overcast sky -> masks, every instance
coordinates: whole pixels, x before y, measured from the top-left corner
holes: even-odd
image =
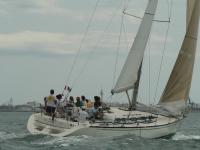
[[[97,3],[97,0],[0,0],[0,67],[1,71],[0,76],[0,104],[6,103],[12,96],[15,104],[23,103],[29,101],[43,102],[43,97],[49,94],[49,89],[55,89],[56,93],[61,93],[66,83],[73,86],[72,95],[77,96],[84,95],[90,99],[95,95],[99,95],[100,90],[103,89],[105,98],[109,97],[111,89],[119,74],[121,68],[126,58],[129,49],[134,39],[140,20],[129,16],[124,16],[124,27],[119,48],[119,55],[117,61],[116,73],[114,74],[120,28],[122,20],[122,11],[125,6],[127,12],[142,17],[148,0],[99,0],[97,7],[87,33],[84,40],[83,39],[89,21]],[[156,82],[158,78],[158,70],[163,49],[163,45],[167,28],[167,23],[158,23],[154,22],[151,35],[150,43],[147,47],[144,63],[139,96],[144,102],[154,101]],[[172,15],[165,56],[160,79],[158,86],[158,92],[156,95],[156,101],[158,101],[164,87],[181,45],[184,36],[185,26],[185,0],[173,0]],[[200,74],[199,43],[198,41],[197,57],[194,72],[192,86],[190,96],[193,101],[198,102],[200,96],[198,91],[200,80]],[[156,19],[163,20],[168,20],[168,0],[159,0]],[[113,97],[111,101],[122,101],[127,102],[127,98],[119,95]],[[75,58],[80,47],[81,48],[71,74],[71,76],[68,76]],[[149,70],[148,72],[149,61],[151,66],[150,75],[150,83],[149,80]]]

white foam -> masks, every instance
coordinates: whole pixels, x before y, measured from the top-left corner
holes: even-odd
[[[65,147],[67,147],[71,145],[67,143],[63,143],[65,144],[61,144],[60,146]]]
[[[127,139],[127,140],[132,141],[134,139],[128,138]]]
[[[67,147],[71,144],[79,142],[89,141],[88,140],[89,137],[84,135],[82,136],[77,136],[61,137],[50,137],[48,136],[42,140],[40,138],[40,141],[31,142],[33,143],[31,144],[42,145],[58,145],[63,147]]]
[[[185,135],[181,133],[179,133],[175,134],[172,138],[174,140],[200,140],[200,135]]]
[[[12,133],[8,133],[4,131],[0,132],[0,139],[3,140],[15,138],[17,137],[16,134]]]

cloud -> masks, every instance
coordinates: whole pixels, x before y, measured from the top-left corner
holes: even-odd
[[[15,13],[19,11],[25,11],[30,10],[35,8],[33,4],[34,1],[30,0],[27,4],[27,1],[25,0],[18,1],[8,0],[1,0],[0,3],[1,9],[0,13],[6,15],[4,14],[9,14],[14,12]]]
[[[82,39],[84,43],[83,44],[81,48],[82,52],[86,52],[97,49],[106,49],[110,51],[112,51],[116,50],[118,43],[118,41],[119,33],[115,32],[106,33],[102,34],[102,31],[93,31],[89,32],[87,36],[83,39],[83,35],[80,33],[73,34],[61,33],[40,32],[28,31],[20,31],[22,32],[8,33],[0,34],[0,53],[12,54],[21,53],[39,54],[41,53],[45,54],[66,55],[72,54],[76,53],[80,46]],[[126,49],[127,51],[127,47],[131,47],[133,41],[135,36],[135,33],[127,33],[125,39],[124,35],[121,39],[121,46],[120,44],[121,49]],[[157,45],[164,41],[163,37],[155,34],[152,35],[152,40],[151,40],[153,45]],[[172,40],[168,40],[169,43]]]
[[[56,33],[42,32],[26,31],[22,31],[20,32],[10,33],[0,34],[0,53],[12,54],[21,53],[28,53],[32,54],[34,53],[53,54],[60,55],[67,54],[71,54],[76,53],[80,45],[83,36],[80,32],[80,34],[72,34]],[[85,49],[86,52],[94,48],[101,33],[100,31],[95,31],[88,34],[83,43],[82,49]],[[111,47],[112,44],[116,44],[115,42],[113,43],[113,38],[108,38],[107,45],[104,45],[104,47]],[[113,36],[117,36],[114,33],[110,35]]]
[[[14,54],[19,53],[38,53],[55,54],[60,55],[67,54],[71,54],[75,53],[78,49],[80,44],[83,37],[83,35],[81,34],[70,34],[58,33],[40,32],[26,31],[22,31],[20,32],[12,33],[0,34],[0,53],[5,53],[9,54],[14,53]],[[102,33],[98,31],[94,32],[89,33],[85,40],[83,44],[85,49],[92,49],[96,43],[99,35]],[[112,39],[113,38],[106,39],[110,41],[108,45],[105,47],[111,47],[110,43],[111,44],[113,44]],[[115,37],[116,34],[111,35]]]
[[[79,41],[79,37],[73,36],[72,38],[71,36],[60,33],[37,32],[27,31],[23,31],[21,32],[4,34],[0,34],[0,52],[14,53],[18,52],[18,53],[22,52],[21,53],[41,52],[46,53],[64,54],[68,54],[73,52],[71,45],[73,42],[70,41]]]
[[[63,16],[63,17],[70,18],[70,20],[81,21],[89,20],[89,16],[90,16],[94,8],[90,8],[90,10],[88,10],[88,7],[79,9],[79,7],[73,9],[69,7],[68,8],[64,7],[62,1],[56,0],[22,0],[18,1],[10,0],[2,0],[4,1],[0,1],[1,10],[0,11],[0,15],[7,15],[7,16],[19,14],[21,15],[28,14],[52,16],[52,15]],[[95,21],[106,21],[110,19],[109,17],[116,11],[118,10],[114,8],[107,7],[102,9],[100,10],[102,11],[96,12],[95,17]],[[92,4],[91,7],[93,6]]]
[[[40,15],[48,15],[52,16],[53,15],[57,15],[61,16],[70,17],[72,21],[73,20],[81,21],[85,19],[87,15],[85,14],[84,10],[75,11],[68,8],[64,8],[60,2],[61,1],[55,0],[22,0],[18,1],[10,0],[2,0],[4,1],[0,1],[1,10],[0,11],[0,15],[6,16],[5,15],[9,16],[18,14],[23,15],[27,14]]]
[[[1,10],[0,11],[0,15],[15,16],[16,14],[23,15],[36,15],[51,16],[53,15],[60,16],[68,18],[72,21],[87,21],[91,15],[91,14],[94,9],[95,5],[95,0],[93,3],[89,4],[89,6],[84,8],[79,6],[73,8],[62,5],[67,3],[59,0],[22,0],[18,1],[12,0],[2,0],[0,3]],[[111,5],[105,5],[109,2],[104,2],[99,4],[95,13],[94,18],[95,21],[102,22],[109,21],[112,17],[116,17],[118,23],[118,19],[121,19],[122,9],[119,2],[116,1],[116,3]],[[134,23],[138,23],[139,22],[131,17],[127,17],[129,21],[130,22]],[[139,9],[139,8],[135,11],[140,12],[136,14],[138,14],[143,15],[144,11],[144,10]],[[80,5],[82,4],[77,4]]]

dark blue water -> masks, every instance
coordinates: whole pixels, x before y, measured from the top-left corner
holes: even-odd
[[[27,131],[26,126],[27,120],[31,113],[24,113],[20,112],[16,113],[10,112],[0,112],[0,150],[61,150],[68,150],[66,149],[73,150],[125,150],[123,149],[132,150],[158,150],[156,149],[163,150],[200,150],[200,113],[193,113],[189,114],[187,118],[184,121],[181,127],[175,136],[169,139],[145,139],[138,137],[128,136],[124,136],[112,138],[91,137],[87,136],[82,136],[60,137],[54,137],[42,135],[32,135]]]

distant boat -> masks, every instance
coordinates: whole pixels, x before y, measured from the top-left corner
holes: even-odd
[[[138,88],[140,84],[140,79],[144,54],[149,37],[157,6],[158,0],[149,0],[137,34],[121,72],[115,86],[112,90],[113,94],[124,92],[126,93],[129,101],[129,109],[122,109],[111,107],[110,111],[104,111],[104,116],[103,120],[78,120],[77,122],[60,118],[56,118],[53,122],[49,116],[39,113],[31,115],[28,121],[27,128],[33,134],[44,134],[56,136],[82,135],[101,136],[108,136],[134,135],[146,138],[157,138],[175,134],[184,116],[184,111],[186,107],[186,102],[188,101],[193,71],[195,56],[199,23],[200,0],[187,0],[187,25],[185,36],[177,59],[163,93],[155,109],[157,113],[147,112],[147,106],[137,103]],[[133,94],[132,99],[129,98],[128,91],[133,89]]]

